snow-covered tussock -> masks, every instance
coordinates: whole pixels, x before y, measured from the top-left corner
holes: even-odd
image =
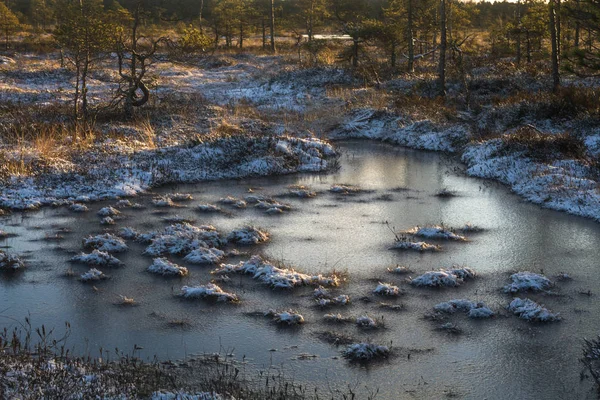
[[[297,325],[305,323],[304,317],[300,314],[293,311],[289,311],[277,312],[273,310],[270,310],[264,315],[272,317],[275,322],[279,324],[286,325]]]
[[[379,282],[378,286],[375,288],[373,292],[380,295],[391,296],[397,296],[401,294],[401,292],[399,288],[389,283],[385,283]]]
[[[304,274],[291,269],[279,268],[258,256],[253,256],[250,260],[236,264],[223,264],[211,273],[221,275],[230,273],[253,274],[253,278],[263,282],[273,288],[291,289],[295,287],[311,285],[333,286],[337,286],[341,283],[339,279],[336,275],[329,276]]]
[[[247,207],[247,205],[246,201],[230,196],[226,196],[228,197],[222,198],[218,201],[221,204],[228,205],[237,208],[242,209]]]
[[[113,225],[115,224],[115,220],[113,218],[109,217],[105,217],[101,219],[100,224],[103,225]]]
[[[227,237],[227,240],[230,242],[237,243],[245,245],[250,245],[262,243],[268,241],[270,237],[270,234],[252,226],[248,226],[243,228],[232,231]]]
[[[179,391],[175,392],[167,391],[161,391],[157,392],[154,392],[149,400],[236,400],[231,397],[225,397],[217,393],[211,392],[187,392]]]
[[[337,313],[339,314],[325,314],[323,317],[326,322],[341,323],[352,322],[353,318],[349,316],[342,316],[344,315]]]
[[[157,258],[153,260],[153,264],[148,267],[147,270],[149,272],[166,276],[186,276],[188,273],[188,269],[171,262],[164,258]]]
[[[139,235],[138,239],[151,243],[146,249],[145,254],[156,256],[167,254],[181,255],[187,254],[196,249],[205,248],[216,247],[220,246],[223,242],[215,228],[211,226],[203,226],[197,227],[187,223],[181,223],[172,225],[160,231],[151,232],[147,234]]]
[[[406,240],[396,240],[390,249],[399,250],[414,250],[422,252],[427,251],[437,251],[441,250],[441,246],[431,244],[424,242],[414,242]]]
[[[281,213],[285,211],[289,211],[293,208],[288,204],[280,203],[271,199],[260,201],[255,205],[256,208],[265,210],[266,213],[271,214]]]
[[[529,299],[515,298],[508,307],[508,310],[519,316],[519,318],[536,322],[548,322],[557,321],[561,319],[560,315],[557,313],[553,313],[537,303]]]
[[[109,253],[97,250],[93,250],[93,252],[89,254],[82,253],[72,258],[71,261],[78,262],[90,265],[99,266],[118,267],[123,266],[123,263],[118,259],[109,254]]]
[[[450,313],[454,313],[458,311],[466,312],[470,318],[487,318],[492,316],[495,314],[492,310],[485,306],[485,304],[481,302],[473,302],[469,300],[463,299],[457,299],[441,303],[434,306],[434,310],[438,312]]]
[[[201,204],[196,207],[197,211],[207,213],[217,213],[222,211],[223,210],[219,207],[215,205],[211,204]]]
[[[123,252],[128,250],[128,246],[121,238],[116,236],[109,233],[99,235],[91,236],[83,240],[84,247],[89,248],[95,249],[103,252],[114,253],[119,252]]]
[[[391,273],[402,275],[408,274],[414,272],[407,266],[399,266],[399,265],[394,268],[388,268],[387,271]]]
[[[379,326],[377,322],[372,318],[368,316],[364,315],[366,316],[359,316],[356,320],[356,325],[363,328],[376,328]]]
[[[511,276],[512,283],[508,285],[504,286],[504,292],[509,293],[515,293],[521,291],[532,291],[536,292],[548,290],[554,286],[553,284],[549,279],[542,275],[529,272],[519,272],[512,275]]]
[[[192,264],[216,264],[222,260],[225,256],[225,253],[221,250],[214,248],[200,248],[191,251],[187,256],[185,256],[184,260]]]
[[[118,236],[124,239],[129,240],[134,240],[138,238],[139,234],[134,228],[128,227],[124,227],[119,230]]]
[[[163,196],[159,196],[152,199],[152,203],[157,207],[175,207],[176,205],[170,197]]]
[[[333,298],[327,297],[321,297],[317,299],[316,300],[317,304],[322,307],[324,307],[336,305],[346,305],[350,303],[350,297],[347,295],[338,295],[340,296],[332,297]]]
[[[437,271],[430,271],[410,281],[411,285],[419,287],[453,287],[458,286],[463,283],[467,279],[475,278],[475,273],[472,269],[465,267],[460,268],[444,269]]]
[[[114,208],[109,206],[110,207],[105,207],[99,210],[97,214],[102,217],[110,217],[117,216],[121,214],[120,211]]]
[[[24,263],[18,256],[4,252],[3,250],[0,250],[0,270],[15,270],[20,269],[24,267]]]
[[[317,193],[313,191],[309,188],[305,186],[299,185],[297,186],[293,186],[289,188],[288,196],[296,197],[301,198],[313,198],[317,196]]]
[[[182,297],[191,299],[198,298],[215,300],[219,302],[238,302],[239,300],[237,295],[223,291],[222,288],[212,283],[207,284],[209,285],[193,286],[186,286],[182,287],[181,292]]]
[[[188,193],[175,193],[171,194],[168,194],[167,197],[173,201],[180,201],[178,202],[190,201],[194,199],[192,195]]]
[[[331,192],[337,194],[347,195],[352,194],[356,194],[364,192],[364,190],[359,187],[350,185],[338,184],[337,185],[333,185],[329,190]]]
[[[97,269],[93,268],[87,272],[83,274],[79,277],[82,282],[91,282],[103,280],[108,278],[103,272]]]
[[[71,211],[76,212],[85,212],[89,211],[88,207],[86,205],[77,203],[74,203],[69,207]]]
[[[356,361],[367,361],[380,358],[387,358],[390,354],[390,349],[386,346],[382,346],[369,343],[356,343],[358,344],[353,344],[347,347],[342,353],[345,358]]]
[[[405,233],[410,234],[421,237],[432,239],[449,240],[464,241],[468,240],[464,236],[458,235],[445,227],[436,225],[432,226],[421,227],[417,226],[406,231]]]

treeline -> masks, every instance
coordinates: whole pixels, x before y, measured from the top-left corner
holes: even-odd
[[[0,5],[0,28],[6,51],[10,46],[12,36],[24,30],[38,37],[50,36],[75,70],[77,78],[74,114],[85,119],[86,108],[86,75],[99,54],[117,53],[122,86],[119,99],[124,102],[126,110],[144,103],[148,95],[144,82],[147,65],[159,48],[165,48],[172,54],[192,54],[223,48],[245,49],[250,38],[265,50],[277,52],[277,43],[287,43],[306,51],[316,60],[319,52],[326,47],[326,40],[317,40],[316,34],[326,33],[344,35],[343,46],[337,57],[356,68],[367,60],[372,49],[376,49],[384,65],[391,70],[413,72],[420,63],[435,67],[438,77],[440,95],[445,95],[447,66],[451,65],[460,77],[466,74],[465,57],[512,58],[518,66],[544,59],[552,68],[552,77],[555,90],[560,86],[561,73],[567,71],[584,76],[596,75],[600,70],[600,0],[519,0],[515,2],[468,2],[455,0],[131,0],[5,0]]]

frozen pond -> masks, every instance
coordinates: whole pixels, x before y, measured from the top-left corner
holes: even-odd
[[[126,218],[107,228],[99,224],[98,210],[116,201],[91,204],[89,213],[77,214],[67,208],[47,209],[25,214],[17,213],[0,219],[3,230],[19,235],[0,241],[2,247],[26,257],[29,266],[22,272],[0,277],[0,315],[21,320],[29,313],[34,324],[61,329],[66,320],[74,327],[69,343],[81,352],[97,355],[99,347],[127,350],[142,345],[145,356],[181,359],[191,354],[233,349],[237,358],[245,357],[259,367],[283,364],[295,380],[333,386],[379,389],[378,399],[456,397],[478,399],[535,399],[594,398],[590,380],[580,381],[581,338],[596,336],[600,330],[600,264],[600,224],[527,204],[503,188],[460,175],[444,156],[368,142],[339,143],[342,153],[340,170],[330,174],[309,174],[163,187],[153,194],[191,193],[195,199],[175,208],[157,208],[152,203],[152,194],[134,199],[146,208],[122,210]],[[163,218],[176,215],[195,220],[194,225],[212,224],[224,234],[249,223],[264,228],[273,235],[267,244],[238,249],[289,265],[306,273],[328,272],[335,269],[349,272],[349,282],[332,292],[351,296],[351,305],[323,309],[316,306],[310,287],[284,291],[271,290],[248,276],[235,276],[221,287],[240,296],[240,304],[213,304],[201,301],[185,301],[175,296],[183,285],[209,283],[213,267],[190,265],[178,256],[170,259],[190,269],[187,277],[168,279],[145,272],[153,258],[142,254],[146,246],[129,240],[129,251],[115,255],[126,264],[125,268],[104,270],[112,278],[90,286],[64,274],[70,267],[79,275],[90,268],[68,261],[82,250],[82,237],[130,226],[144,233],[169,225]],[[482,233],[468,234],[469,242],[440,242],[444,251],[423,253],[388,249],[395,239],[385,222],[399,230],[430,224],[459,227],[468,222],[486,229]],[[319,194],[311,199],[275,197],[293,206],[292,211],[273,216],[251,206],[243,210],[225,206],[226,214],[202,214],[194,208],[199,203],[214,203],[225,196],[246,197],[251,187],[256,195],[277,196],[286,193],[290,185],[306,185]],[[343,348],[321,341],[319,332],[336,330],[357,340],[394,346],[392,358],[365,366],[351,364],[340,356]],[[409,265],[412,278],[424,272],[455,265],[472,267],[479,275],[458,287],[439,289],[415,288],[404,282],[406,276],[387,273],[388,266]],[[458,312],[442,322],[424,319],[438,302],[464,298],[484,302],[498,314],[493,319],[473,320]],[[529,297],[564,317],[562,321],[543,325],[520,320],[505,309],[514,296]],[[519,271],[542,273],[557,283],[551,294],[504,294],[501,288],[510,282],[510,274]],[[384,317],[385,328],[367,331],[352,324],[328,324],[322,316],[331,312],[354,316]],[[256,311],[297,309],[307,322],[299,328],[280,328]],[[371,293],[379,281],[395,283],[407,293],[395,299],[385,299]],[[345,196],[328,192],[334,184],[351,184],[366,189],[363,193]],[[447,321],[461,327],[463,334],[455,335],[435,329]],[[132,307],[115,305],[121,295],[134,298],[140,305]],[[48,235],[55,235],[62,227],[71,230],[61,241],[43,240]],[[404,305],[402,312],[380,309],[380,301]],[[444,188],[456,192],[455,198],[434,196]],[[564,271],[574,279],[558,282],[555,276]],[[12,319],[0,318],[0,326],[14,326]],[[224,261],[233,264],[249,257],[241,256]],[[185,321],[184,326],[174,326],[173,321]]]

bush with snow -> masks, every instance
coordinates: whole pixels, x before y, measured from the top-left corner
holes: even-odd
[[[9,254],[2,250],[0,250],[0,270],[7,270],[5,271],[13,270],[17,270],[22,268],[25,266],[23,261],[17,256],[12,254]]]
[[[232,231],[227,237],[227,241],[244,245],[253,245],[261,243],[268,241],[270,237],[270,233],[261,230],[253,226],[248,226]]]
[[[262,282],[273,288],[290,289],[295,287],[313,285],[330,286],[339,286],[340,280],[336,275],[328,276],[303,274],[292,269],[280,268],[263,259],[259,256],[252,256],[248,261],[237,264],[223,264],[218,268],[212,272],[213,274],[224,275],[231,273],[246,274],[253,275],[253,278]]]
[[[519,272],[512,275],[511,276],[512,283],[503,287],[505,293],[514,293],[522,291],[531,291],[536,292],[548,290],[554,286],[552,282],[546,277],[542,275],[529,272]]]
[[[148,267],[146,271],[153,273],[165,276],[186,276],[188,273],[188,269],[180,266],[164,258],[157,258],[153,260],[153,264]]]
[[[455,287],[460,285],[467,279],[475,278],[475,273],[472,269],[465,267],[456,268],[456,267],[449,269],[442,269],[438,271],[429,271],[418,277],[411,280],[409,284],[419,287]]]
[[[121,238],[109,233],[94,236],[90,236],[82,241],[85,248],[90,248],[95,249],[103,252],[114,253],[127,251],[128,247],[126,243]]]
[[[97,250],[93,250],[93,252],[89,254],[82,253],[72,258],[71,261],[83,263],[89,265],[97,266],[118,267],[125,265],[118,259],[109,254],[109,253]]]
[[[553,313],[537,303],[529,299],[516,298],[508,305],[508,310],[519,316],[519,318],[534,322],[548,322],[559,321],[561,318],[558,313]]]
[[[399,296],[401,293],[400,289],[396,286],[389,283],[385,283],[379,282],[377,286],[373,291],[373,293],[386,296]]]
[[[222,288],[215,284],[209,283],[208,285],[190,286],[183,286],[181,290],[181,296],[185,298],[191,299],[195,299],[197,298],[213,300],[220,302],[227,302],[234,303],[239,301],[238,296],[232,293],[225,292]]]
[[[368,361],[376,359],[387,358],[390,354],[390,349],[386,346],[382,346],[369,343],[357,343],[348,346],[342,353],[345,358],[355,361]]]

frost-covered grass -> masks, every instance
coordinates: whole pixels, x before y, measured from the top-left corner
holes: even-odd
[[[512,283],[503,287],[505,293],[514,293],[524,291],[531,291],[536,292],[549,290],[555,285],[546,277],[542,275],[530,272],[519,272],[512,275],[511,276]]]
[[[44,205],[111,199],[136,195],[161,184],[174,183],[190,183],[212,180],[304,172],[317,172],[327,170],[337,155],[332,146],[318,139],[308,138],[255,136],[241,133],[235,136],[219,137],[210,137],[199,143],[135,151],[124,143],[114,146],[108,143],[98,144],[96,148],[80,154],[68,164],[56,166],[52,174],[42,173],[16,176],[0,183],[0,207],[19,209],[34,209]],[[282,154],[275,148],[280,141],[287,143],[290,153]],[[115,216],[114,211],[106,209],[101,216]],[[78,165],[85,165],[85,174],[79,169]]]
[[[84,239],[83,242],[84,247],[89,248],[95,249],[104,252],[111,253],[115,253],[127,251],[128,247],[126,243],[119,237],[109,233],[94,236],[90,236]]]
[[[452,314],[458,311],[465,312],[469,318],[488,318],[493,316],[496,314],[482,302],[475,302],[465,299],[457,299],[440,303],[434,306],[434,311]]]
[[[21,258],[16,255],[7,253],[0,249],[0,271],[14,271],[19,269],[24,268],[25,265]]]
[[[76,256],[71,259],[72,262],[77,262],[89,265],[95,266],[116,267],[120,267],[124,265],[120,260],[109,254],[109,253],[97,250],[93,250],[92,253],[86,254],[87,253],[82,253]]]
[[[332,297],[321,297],[316,299],[316,303],[321,307],[335,306],[340,305],[346,305],[350,304],[350,297],[347,295],[338,295],[340,296]]]
[[[196,207],[196,211],[207,213],[215,213],[222,212],[221,208],[215,205],[211,204],[201,204]]]
[[[101,209],[97,212],[98,215],[102,217],[112,217],[120,215],[121,213],[120,211],[112,207],[108,206]]]
[[[290,289],[302,286],[323,286],[330,287],[339,286],[341,282],[340,277],[335,273],[330,276],[319,275],[310,275],[298,272],[292,269],[280,268],[268,261],[263,259],[259,256],[252,256],[250,260],[236,264],[223,264],[211,273],[218,275],[237,274],[245,274],[252,275],[254,279],[258,280],[275,289]]]
[[[553,313],[541,305],[529,299],[515,298],[509,305],[507,309],[517,315],[522,319],[533,322],[552,322],[561,320],[559,313]]]
[[[212,283],[206,285],[192,286],[186,286],[182,287],[181,292],[181,297],[189,299],[196,299],[198,298],[212,300],[219,302],[237,303],[239,300],[238,296],[235,294],[223,291],[223,289],[217,285]]]
[[[147,268],[148,272],[165,276],[186,276],[188,273],[188,269],[180,266],[170,261],[165,258],[157,258],[152,262],[154,263]]]
[[[346,358],[353,361],[369,361],[377,359],[387,358],[391,354],[389,347],[385,346],[378,345],[370,343],[357,343],[348,346],[344,351],[343,349],[342,355]]]
[[[438,271],[430,271],[425,273],[418,277],[411,280],[409,284],[419,287],[455,287],[461,285],[465,280],[474,278],[476,274],[473,270],[467,267],[454,267],[450,269],[442,269]]]
[[[323,318],[325,322],[338,323],[344,323],[356,321],[353,317],[349,316],[343,316],[343,315],[339,313],[336,314],[330,313],[323,315]]]

